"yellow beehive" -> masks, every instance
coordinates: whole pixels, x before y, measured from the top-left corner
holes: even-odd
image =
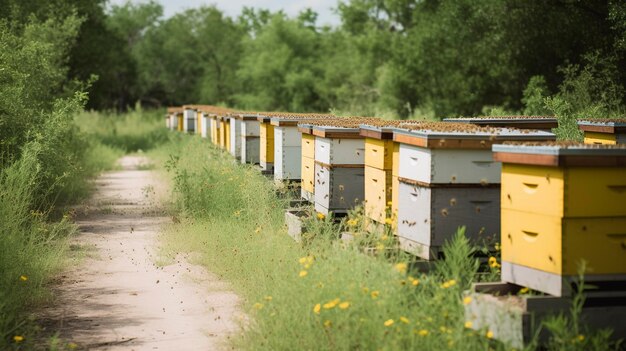
[[[493,145],[494,159],[503,163],[502,172],[501,208],[502,280],[558,296],[570,294],[568,281],[576,277],[582,260],[587,264],[586,281],[611,280],[626,280],[626,193],[626,146],[602,146],[566,143],[540,144],[517,144]]]
[[[228,117],[222,117],[222,121],[224,129],[224,149],[230,151],[231,145],[231,129],[230,118]]]
[[[265,170],[273,170],[274,154],[274,126],[270,122],[270,118],[266,116],[261,116],[257,118],[260,123],[260,163],[261,167]]]
[[[182,112],[181,112],[177,114],[177,131],[182,132],[183,132],[184,126],[184,116]]]
[[[302,134],[302,145],[301,149],[302,155],[301,184],[301,192],[302,197],[308,200],[312,200],[315,189],[315,136],[307,133],[312,133],[311,128],[298,128]]]
[[[397,210],[397,195],[393,188],[395,183],[395,190],[399,185],[397,174],[398,168],[398,144],[393,141],[393,128],[405,124],[420,123],[416,121],[386,120],[378,120],[360,126],[360,134],[365,137],[365,211],[368,218],[380,223],[385,223],[386,218],[390,218],[395,222]]]
[[[584,142],[587,144],[602,144],[607,145],[626,144],[626,118],[620,119],[601,119],[579,120],[578,123],[579,129],[584,132]]]

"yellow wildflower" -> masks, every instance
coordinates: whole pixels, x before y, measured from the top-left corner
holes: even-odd
[[[415,279],[411,282],[413,286],[415,286],[419,285],[419,280],[417,279]]]
[[[335,307],[339,304],[340,300],[341,299],[337,298],[335,299],[330,301],[324,304],[323,307],[325,309],[331,309]]]
[[[260,226],[255,229],[255,234],[259,234],[261,231],[261,227]]]
[[[387,204],[387,206],[392,206],[393,202],[392,204],[392,201],[388,201]]]
[[[407,270],[407,264],[405,263],[397,263],[394,267],[396,271],[400,272],[401,273],[405,273]]]
[[[325,326],[323,327],[330,328],[332,326],[332,322],[330,320],[326,320],[323,325]]]
[[[273,297],[272,299],[272,296],[265,296],[264,300],[265,299],[267,301],[272,301]]]
[[[464,305],[469,305],[471,303],[472,299],[473,298],[469,296],[465,296],[467,297],[464,297],[463,302]]]
[[[307,276],[308,272],[305,270],[303,270],[299,272],[299,277],[303,277]]]
[[[19,343],[23,341],[24,339],[24,337],[20,335],[15,335],[13,338],[14,342]]]
[[[440,286],[443,288],[449,288],[455,285],[456,285],[456,281],[453,279],[445,282]]]
[[[314,306],[313,311],[316,314],[320,314],[321,306],[321,305],[322,304],[318,303]]]
[[[403,316],[399,318],[400,321],[405,324],[409,324],[410,322],[411,321],[407,318]]]
[[[325,219],[326,216],[325,215],[321,213],[317,213],[317,217],[320,221],[321,220]]]
[[[492,339],[494,337],[494,333],[490,330],[488,330],[486,334],[486,337],[490,339]]]
[[[377,291],[372,291],[371,293],[371,297],[374,299],[376,299],[379,295],[380,294],[379,291],[375,290]]]
[[[79,346],[75,343],[71,342],[67,344],[67,347],[71,350],[73,350],[77,348]]]
[[[305,264],[307,261],[307,257],[302,257],[299,259],[299,263],[301,264]]]
[[[500,248],[500,243],[496,243],[494,246],[494,247],[496,251],[500,251],[501,247]]]
[[[418,331],[418,335],[421,336],[427,336],[429,334],[428,330],[422,329]]]
[[[393,325],[394,324],[394,320],[393,319],[389,319],[384,322],[384,326],[388,327]]]
[[[254,308],[258,310],[262,309],[264,305],[260,303],[258,303],[258,302],[254,304],[253,307]]]
[[[363,286],[362,291],[367,294],[368,292],[369,294],[369,288],[365,287],[364,288]]]
[[[380,251],[385,249],[385,245],[381,243],[380,243],[376,245],[376,249]]]
[[[583,342],[585,340],[585,336],[581,334],[579,334],[576,339],[577,339],[578,342]]]
[[[387,225],[391,225],[393,223],[392,218],[387,217],[386,219],[385,217],[385,224]]]
[[[490,267],[494,268],[498,268],[500,265],[495,257],[491,256],[488,261]]]
[[[22,281],[27,281],[28,279],[28,277],[24,275],[22,275],[18,278]]]
[[[347,225],[351,227],[357,226],[358,222],[358,221],[354,219],[351,219],[347,221]]]
[[[236,215],[236,217],[240,216],[241,212],[241,210],[238,210],[233,213],[235,217]]]
[[[470,329],[471,329],[473,325],[472,321],[466,321],[464,325],[465,328]]]
[[[520,289],[519,292],[521,294],[527,294],[529,292],[529,288],[525,287],[524,287]]]
[[[343,310],[344,310],[350,307],[350,302],[346,302],[348,301],[344,302],[343,302],[339,304],[339,308]]]

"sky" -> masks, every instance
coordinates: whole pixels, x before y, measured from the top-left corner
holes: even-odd
[[[199,7],[202,5],[215,5],[229,16],[234,17],[240,14],[241,10],[244,6],[268,9],[274,11],[282,10],[286,13],[291,16],[297,15],[300,11],[306,8],[310,8],[318,13],[318,25],[324,25],[326,24],[335,25],[339,24],[339,17],[330,9],[336,7],[338,0],[156,0],[163,5],[165,17],[169,17],[176,13],[186,9]],[[109,4],[119,5],[123,4],[128,0],[109,0]],[[141,0],[130,0],[134,3],[141,3]]]

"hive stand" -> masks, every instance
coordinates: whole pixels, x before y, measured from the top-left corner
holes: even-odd
[[[492,160],[491,145],[498,140],[554,140],[556,135],[546,132],[502,128],[482,127],[473,125],[444,122],[432,122],[409,126],[404,126],[394,129],[394,141],[399,144],[397,235],[402,249],[426,260],[438,259],[444,242],[451,239],[459,227],[466,226],[466,235],[475,243],[490,246],[499,240],[500,226],[500,164]]]
[[[472,299],[465,307],[465,320],[471,322],[472,328],[476,330],[488,330],[492,332],[494,338],[510,344],[515,348],[522,349],[532,341],[546,317],[562,313],[566,316],[570,314],[572,303],[572,298],[566,297],[557,297],[546,295],[519,295],[520,286],[507,283],[479,283],[473,285],[472,289],[464,294]],[[591,290],[587,293],[581,316],[581,322],[593,329],[605,329],[609,328],[613,330],[612,338],[618,340],[626,337],[626,290],[614,291],[597,291]],[[543,330],[538,336],[539,343],[544,343],[549,337],[547,331]]]
[[[593,119],[587,120],[579,120],[578,123],[579,129],[584,132],[584,142],[587,144],[606,144],[610,145],[621,144],[626,144],[626,118],[621,119],[610,119],[600,120],[602,119],[594,120]]]
[[[482,117],[471,117],[449,118],[445,118],[443,122],[462,123],[466,123],[483,126],[506,128],[529,129],[538,130],[549,132],[554,128],[558,128],[558,121],[556,117],[552,116],[484,116]]]

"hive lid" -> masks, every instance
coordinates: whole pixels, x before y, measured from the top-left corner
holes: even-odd
[[[558,121],[556,117],[552,116],[483,116],[479,117],[469,117],[447,118],[443,120],[444,122],[461,123],[467,123],[484,126],[503,127],[513,127],[521,129],[549,129],[558,127]]]
[[[381,119],[370,117],[337,117],[339,118],[321,119],[307,122],[311,127],[312,133],[313,135],[326,138],[358,139],[364,138],[360,134],[360,125],[364,123],[375,123]]]
[[[511,143],[497,144],[493,145],[494,159],[499,162],[534,165],[555,166],[626,166],[626,145],[606,145],[586,144],[571,142],[557,142],[531,143],[509,142]]]
[[[304,121],[337,118],[336,116],[327,114],[286,114],[281,114],[271,115],[270,123],[275,126],[297,126],[300,122]]]
[[[409,120],[382,120],[375,122],[369,122],[359,125],[361,136],[369,138],[377,139],[381,140],[386,139],[393,139],[393,133],[396,128],[404,124],[417,124],[422,123],[425,121]]]
[[[235,112],[230,114],[231,117],[240,120],[248,121],[252,120],[256,121],[259,115],[255,112]]]
[[[167,113],[170,114],[175,114],[183,112],[183,108],[181,107],[168,107],[167,109]]]
[[[580,130],[591,132],[606,133],[612,134],[619,133],[626,133],[626,118],[618,118],[616,119],[582,119],[577,122]]]
[[[557,138],[553,133],[537,130],[510,128],[486,127],[478,126],[473,124],[446,122],[423,122],[423,123],[411,125],[403,124],[394,130],[394,141],[426,148],[467,149],[490,149],[493,144],[504,141],[552,141]]]

